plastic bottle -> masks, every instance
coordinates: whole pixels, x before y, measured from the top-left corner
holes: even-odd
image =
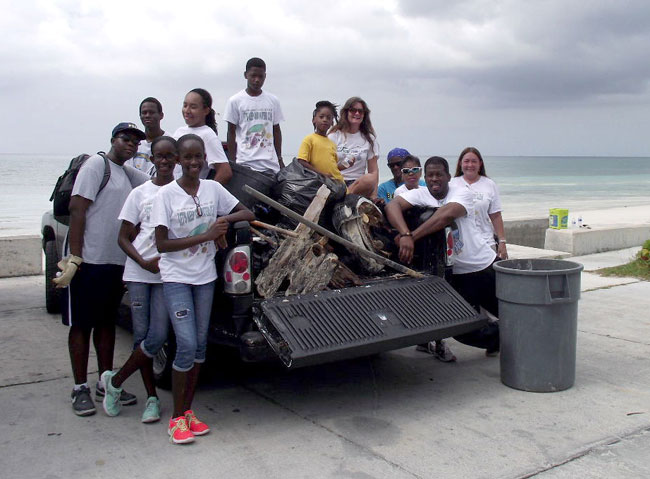
[[[577,221],[577,226],[578,228],[582,228],[583,226],[583,219],[581,215],[579,215]]]
[[[345,168],[349,168],[353,162],[354,161],[354,157],[351,153],[347,153],[343,159],[338,163]]]
[[[574,229],[577,228],[577,220],[575,216],[572,216],[570,227],[570,229]]]

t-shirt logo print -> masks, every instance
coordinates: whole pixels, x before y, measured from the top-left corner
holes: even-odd
[[[248,129],[246,133],[246,137],[244,141],[244,145],[248,148],[258,148],[262,149],[266,148],[271,145],[272,133],[267,132],[264,124],[256,124]]]
[[[452,233],[453,239],[453,245],[454,253],[456,256],[462,253],[464,244],[460,237],[460,232],[458,229],[454,229]]]
[[[199,253],[208,253],[207,243],[203,243],[189,247],[185,256],[193,256]],[[188,235],[188,237],[195,236],[203,233],[208,230],[209,224],[207,223],[202,223],[195,227]]]

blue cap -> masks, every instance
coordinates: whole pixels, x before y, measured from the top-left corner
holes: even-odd
[[[146,137],[145,133],[138,128],[136,124],[129,122],[123,122],[115,126],[112,132],[112,138],[115,138],[117,134],[123,131],[131,131],[138,136],[140,140],[144,140]]]
[[[403,158],[410,155],[410,154],[406,149],[400,148],[395,148],[391,150],[390,150],[387,156],[387,160],[389,160],[394,157],[398,157]]]

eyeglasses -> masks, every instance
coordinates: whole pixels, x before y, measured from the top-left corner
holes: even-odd
[[[354,108],[350,108],[348,111],[351,113],[356,114],[354,113],[363,114],[365,113],[365,111],[364,109]]]
[[[130,143],[136,146],[139,146],[140,142],[138,138],[127,135],[118,135],[117,138],[118,138],[125,142]]]
[[[421,173],[422,167],[413,167],[411,168],[402,168],[400,172],[404,175]]]
[[[198,217],[201,217],[203,213],[202,212],[201,206],[199,200],[197,196],[191,195],[193,196],[191,196],[195,204],[196,208],[196,213]]]
[[[159,160],[175,161],[176,159],[176,154],[172,153],[168,154],[154,154],[152,158],[152,159]]]
[[[397,167],[399,167],[401,165],[401,161],[397,161],[399,162],[389,163],[387,163],[387,166],[391,169]]]

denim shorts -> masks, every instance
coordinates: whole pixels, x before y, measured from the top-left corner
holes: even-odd
[[[162,284],[134,282],[127,282],[131,304],[131,312],[133,332],[133,350],[140,346],[146,356],[153,357],[164,344],[167,338],[169,329],[169,320],[165,303]]]
[[[200,285],[194,285],[179,283],[163,283],[165,301],[171,322],[176,338],[177,351],[172,367],[179,372],[189,371],[195,363],[204,363],[206,355],[208,330],[214,292],[215,281]]]

